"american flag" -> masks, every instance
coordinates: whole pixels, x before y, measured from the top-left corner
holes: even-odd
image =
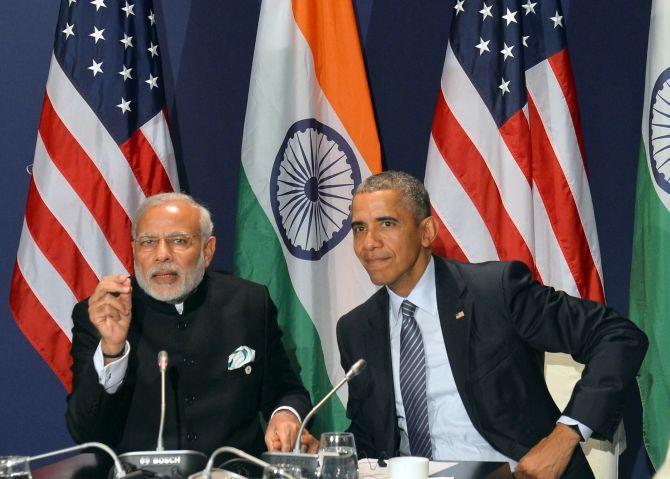
[[[173,150],[164,112],[165,100],[155,17],[151,0],[62,0],[39,128],[22,233],[11,285],[10,306],[18,326],[68,389],[71,385],[70,360],[71,314],[74,304],[90,295],[98,282],[105,275],[132,272],[131,218],[139,204],[149,195],[179,189]]]
[[[529,265],[538,280],[574,295],[603,302],[604,298],[598,239],[586,171],[584,149],[571,66],[566,43],[565,18],[558,0],[527,0],[523,3],[507,0],[456,0],[453,19],[430,141],[425,180],[435,212],[441,221],[439,236],[435,249],[438,254],[471,262],[518,259]]]

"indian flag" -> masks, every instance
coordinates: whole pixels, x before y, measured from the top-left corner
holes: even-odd
[[[630,295],[630,316],[649,336],[649,349],[638,377],[638,382],[642,398],[644,441],[653,464],[657,469],[663,462],[670,437],[670,417],[668,413],[670,402],[670,47],[670,1],[653,1],[652,6],[647,58],[646,77],[642,124],[642,139],[638,169]]]
[[[335,334],[337,319],[370,296],[375,290],[353,252],[350,207],[354,188],[366,177],[381,170],[380,150],[353,8],[351,1],[313,0],[274,0],[262,3],[255,48],[244,130],[236,228],[235,269],[239,276],[267,285],[279,311],[279,323],[285,334],[285,346],[301,367],[300,374],[314,401],[319,401],[342,376]],[[346,391],[327,404],[317,417],[311,430],[341,429],[347,426],[344,408]]]

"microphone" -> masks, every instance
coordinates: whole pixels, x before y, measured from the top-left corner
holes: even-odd
[[[204,470],[189,477],[189,479],[213,479],[212,472],[215,457],[221,453],[226,453],[233,454],[247,461],[264,468],[270,468],[272,465],[251,455],[244,452],[237,448],[224,446],[215,450],[210,457]],[[287,479],[297,479],[293,476],[280,469],[279,474],[283,476]],[[214,470],[218,472],[225,472],[227,471]],[[230,474],[225,474],[229,477],[230,477]]]
[[[161,376],[161,400],[160,419],[156,451],[141,451],[124,453],[118,457],[126,464],[138,469],[155,473],[158,477],[175,478],[184,478],[203,468],[208,458],[203,453],[192,450],[164,450],[163,436],[166,408],[166,374],[168,363],[168,354],[165,350],[158,352],[157,363]]]
[[[362,372],[365,368],[367,364],[364,359],[358,359],[346,373],[343,379],[310,411],[302,422],[296,440],[293,451],[289,453],[279,452],[264,452],[261,457],[268,462],[272,464],[290,464],[299,466],[302,470],[303,477],[309,479],[316,479],[318,476],[317,472],[319,465],[319,456],[316,454],[306,454],[300,452],[300,439],[306,425],[316,413],[326,402],[329,398],[347,382]]]
[[[164,374],[167,368],[168,362],[168,353],[163,350],[158,353],[158,367],[162,374]]]
[[[138,475],[133,473],[127,474],[120,461],[119,458],[110,447],[102,443],[96,442],[87,442],[74,446],[33,456],[25,458],[25,462],[29,462],[43,459],[58,455],[79,451],[83,449],[94,448],[100,449],[102,450],[112,457],[114,464],[113,468],[114,472],[113,478],[117,479],[130,479],[131,477],[135,477]]]
[[[160,452],[164,451],[163,438],[164,422],[165,418],[166,404],[165,394],[166,386],[165,384],[166,380],[166,373],[168,362],[168,355],[166,351],[163,350],[158,353],[158,365],[161,375],[161,407],[159,428],[156,451]]]
[[[358,375],[366,368],[367,364],[366,360],[360,359],[354,363],[349,370],[345,375],[346,380],[349,381],[354,377]]]
[[[295,453],[300,453],[301,441],[300,443],[301,436],[306,425],[320,408],[321,408],[330,397],[346,383],[359,374],[365,369],[367,362],[363,359],[358,359],[346,373],[343,379],[310,411],[302,422],[296,440],[293,451]]]

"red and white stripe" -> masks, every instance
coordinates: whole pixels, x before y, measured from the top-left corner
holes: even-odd
[[[567,51],[563,50],[527,71],[528,104],[498,129],[484,102],[448,45],[429,148],[425,183],[430,194],[434,211],[440,222],[440,232],[434,248],[436,253],[471,262],[518,259],[527,263],[539,280],[574,295],[603,301],[602,270],[593,210],[585,167],[583,143],[577,110],[576,95]]]
[[[10,306],[19,327],[69,390],[71,385],[70,350],[73,305],[89,296],[102,277],[111,274],[131,273],[133,266],[131,244],[131,218],[140,203],[148,196],[165,191],[178,191],[179,186],[173,149],[165,116],[162,111],[142,126],[122,145],[117,144],[62,70],[53,56],[40,122],[23,228],[10,293]]]

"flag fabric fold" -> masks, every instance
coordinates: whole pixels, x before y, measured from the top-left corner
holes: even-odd
[[[434,250],[439,254],[464,261],[521,260],[529,266],[538,280],[573,295],[603,302],[604,294],[598,238],[588,182],[577,100],[565,35],[565,19],[559,1],[508,1],[494,0],[477,3],[465,0],[456,0],[429,145],[425,181],[440,228]],[[560,408],[566,405],[574,384],[581,374],[581,367],[565,355],[547,354],[546,373],[549,387]],[[608,463],[602,477],[616,475],[616,461],[604,450],[603,461]],[[594,457],[609,446],[598,444],[588,454],[593,466]]]
[[[77,2],[73,0],[61,0],[54,47],[40,120],[25,215],[10,291],[10,307],[18,326],[67,388],[71,388],[70,349],[72,320],[70,316],[75,303],[89,296],[100,279],[107,274],[132,273],[131,219],[137,207],[146,197],[159,192],[179,190],[174,154],[164,112],[165,101],[155,17],[151,0]]]
[[[239,183],[235,251],[235,272],[241,276],[266,285],[277,306],[287,348],[301,366],[300,374],[314,401],[318,401],[342,376],[335,334],[336,320],[371,295],[374,289],[354,254],[352,245],[350,207],[354,188],[367,176],[381,170],[380,150],[352,3],[326,0],[279,0],[262,3],[251,75],[242,149],[242,166]],[[344,409],[347,395],[343,392],[319,413],[312,429],[321,430],[346,428]]]
[[[647,58],[646,77],[641,130],[641,142],[637,178],[635,216],[630,291],[630,318],[646,332],[650,343],[646,357],[638,376],[643,409],[643,437],[650,458],[655,468],[659,468],[664,460],[670,438],[670,418],[667,413],[670,402],[670,322],[668,318],[670,310],[670,257],[667,252],[670,247],[670,48],[670,3],[661,1],[652,1]]]

